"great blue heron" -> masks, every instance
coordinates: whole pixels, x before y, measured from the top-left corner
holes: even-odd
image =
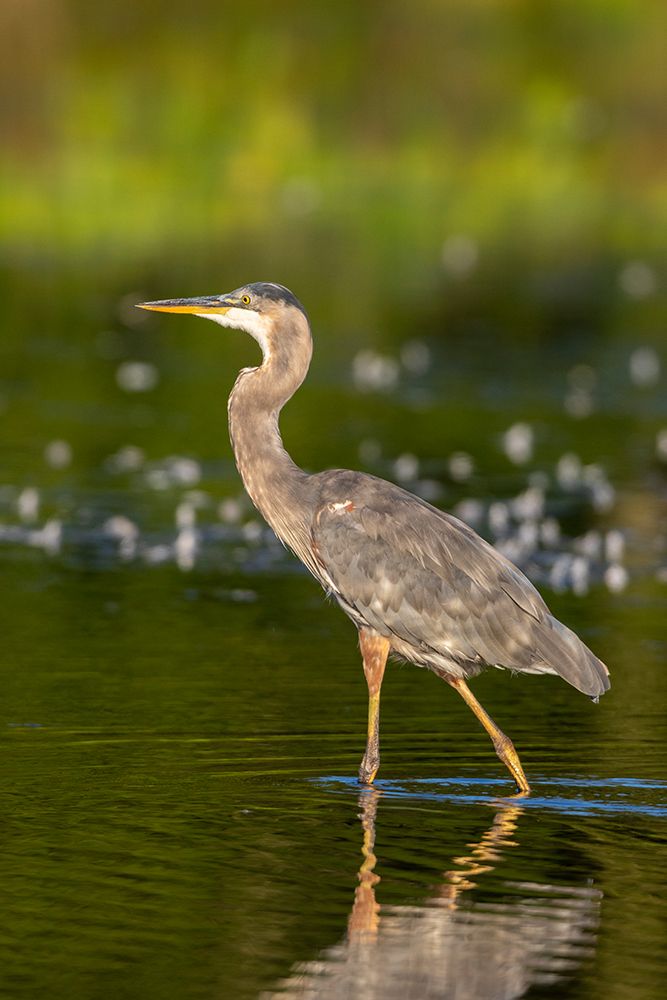
[[[305,309],[288,289],[276,283],[250,283],[228,294],[142,303],[141,309],[194,314],[251,334],[263,350],[262,365],[241,370],[229,398],[229,429],[237,466],[250,498],[282,542],[293,551],[357,626],[369,696],[367,743],[359,771],[360,782],[372,784],[379,766],[379,693],[389,654],[433,670],[459,693],[491,737],[497,754],[514,778],[521,793],[531,790],[514,746],[473,695],[466,682],[491,664],[518,673],[555,673],[595,700],[609,688],[608,669],[571,630],[554,618],[530,581],[510,562],[461,521],[391,483],[357,471],[333,470],[310,475],[298,467],[284,449],[278,426],[279,412],[305,379],[312,354],[311,330]]]

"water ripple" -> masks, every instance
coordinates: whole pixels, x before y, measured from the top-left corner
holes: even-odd
[[[383,780],[376,783],[377,790],[389,799],[411,799],[468,804],[496,803],[500,800],[520,802],[526,809],[546,809],[580,815],[593,815],[603,813],[626,813],[655,817],[667,817],[667,782],[658,780],[644,780],[628,778],[593,779],[539,778],[535,781],[532,795],[525,797],[500,796],[493,789],[508,786],[505,779],[472,778],[438,779],[417,779],[406,782]],[[319,785],[333,790],[358,793],[357,779],[343,776],[329,776],[312,780]]]

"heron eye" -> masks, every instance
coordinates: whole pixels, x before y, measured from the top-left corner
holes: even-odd
[[[241,300],[244,305],[249,305],[251,301],[250,295],[244,294]]]

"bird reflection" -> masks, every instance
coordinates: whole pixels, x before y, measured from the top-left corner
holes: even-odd
[[[453,1000],[508,1000],[522,996],[532,987],[548,987],[571,978],[582,961],[593,955],[602,892],[591,886],[575,887],[523,882],[502,882],[503,893],[493,902],[476,900],[474,891],[483,877],[494,869],[517,844],[515,833],[524,809],[517,800],[500,801],[491,826],[460,856],[456,856],[429,898],[419,905],[380,905],[375,894],[381,878],[376,872],[375,837],[377,811],[383,793],[374,788],[361,793],[362,860],[345,938],[312,961],[299,964],[272,996],[367,1000],[433,1000],[444,997]]]
[[[363,832],[362,853],[364,859],[358,873],[359,884],[355,891],[354,903],[348,921],[348,941],[366,935],[376,936],[378,930],[380,907],[376,900],[375,887],[380,881],[380,876],[375,873],[376,857],[374,852],[375,840],[375,824],[380,793],[377,789],[372,788],[360,794],[359,803],[361,809],[360,818]]]

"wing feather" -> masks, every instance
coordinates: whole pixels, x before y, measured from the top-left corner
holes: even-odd
[[[498,665],[517,671],[558,673],[580,690],[597,697],[609,686],[606,668],[572,632],[553,618],[540,594],[519,570],[464,523],[391,484],[359,474],[340,474],[341,482],[330,472],[312,528],[312,549],[323,576],[329,582],[343,607],[358,621],[414,647],[417,661],[424,662],[425,650],[460,663]]]

